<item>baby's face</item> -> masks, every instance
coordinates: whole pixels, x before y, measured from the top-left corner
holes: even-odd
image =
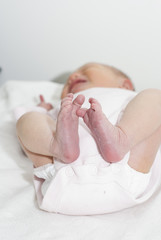
[[[94,63],[90,63],[84,65],[70,75],[63,89],[61,98],[63,98],[69,93],[76,93],[85,90],[89,88],[99,87],[103,87],[114,88],[121,87],[121,81],[119,77],[109,68],[109,69],[103,65]]]

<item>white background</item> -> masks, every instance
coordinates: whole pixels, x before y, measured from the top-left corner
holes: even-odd
[[[0,67],[4,68],[0,76],[0,83],[10,79],[21,80],[51,80],[61,76],[63,74],[73,70],[83,64],[91,61],[109,64],[115,66],[124,71],[131,77],[137,90],[141,90],[150,87],[161,88],[161,0],[0,0]]]

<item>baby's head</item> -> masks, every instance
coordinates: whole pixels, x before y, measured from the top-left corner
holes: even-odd
[[[63,98],[69,93],[76,93],[85,90],[89,88],[99,87],[112,88],[122,88],[130,90],[134,90],[134,87],[129,77],[125,74],[119,70],[111,66],[95,63],[89,63],[84,65],[72,73],[67,80],[62,92],[61,98]]]

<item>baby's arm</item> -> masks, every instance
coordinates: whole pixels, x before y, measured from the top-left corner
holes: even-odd
[[[40,94],[39,99],[40,97],[40,102],[37,106],[44,108],[48,111],[52,109],[53,109],[53,108],[52,104],[48,103],[45,102],[44,96]]]
[[[40,103],[36,106],[21,106],[17,107],[14,111],[14,117],[16,120],[17,122],[20,118],[21,117],[26,113],[31,112],[36,112],[45,113],[47,114],[50,110],[54,109],[53,108],[52,104],[48,103],[45,102],[43,95],[41,95],[39,96],[40,100]]]

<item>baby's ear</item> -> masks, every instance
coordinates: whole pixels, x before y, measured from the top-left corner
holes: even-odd
[[[134,90],[133,84],[132,84],[131,80],[127,78],[128,79],[124,79],[122,84],[122,88],[124,88],[130,90]]]

